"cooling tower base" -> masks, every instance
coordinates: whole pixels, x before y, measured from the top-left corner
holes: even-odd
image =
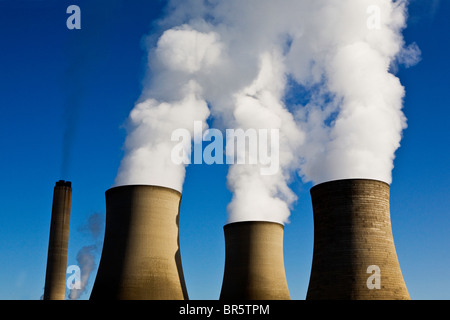
[[[312,267],[307,299],[393,300],[410,298],[403,278],[395,249],[390,219],[389,198],[390,186],[382,181],[359,179],[348,179],[329,182],[317,185],[311,189],[314,217],[314,250]]]
[[[188,298],[181,263],[178,236],[178,224],[181,195],[178,191],[162,187],[144,186],[125,186],[109,189],[106,193],[106,225],[104,245],[97,275],[90,299],[139,300],[182,300]]]
[[[283,255],[283,233],[284,229],[283,225],[277,223],[258,221],[251,221],[247,222],[241,222],[231,223],[224,226],[226,250],[225,268],[220,300],[289,300],[290,297],[285,274]]]

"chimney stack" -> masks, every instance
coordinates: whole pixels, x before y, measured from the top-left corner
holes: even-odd
[[[56,183],[54,189],[50,231],[47,264],[45,286],[43,300],[65,300],[66,275],[68,248],[72,192],[71,183],[72,182],[61,180]]]
[[[401,271],[396,252],[391,228],[389,198],[390,186],[383,182],[375,180],[359,179],[350,179],[327,182],[314,186],[311,190],[314,218],[314,246],[312,267],[309,286],[306,299],[365,300],[385,300],[410,299]]]
[[[220,296],[220,300],[289,300],[290,296],[285,274],[283,255],[283,238],[284,226],[278,223],[261,221],[246,221],[244,222],[237,222],[228,224],[224,226],[225,241],[225,267],[222,288]]]
[[[106,225],[103,249],[97,274],[90,299],[133,300],[179,300],[188,299],[182,268],[179,244],[179,228],[178,228],[181,193],[175,190],[163,187],[144,185],[131,185],[112,188],[106,191]]]

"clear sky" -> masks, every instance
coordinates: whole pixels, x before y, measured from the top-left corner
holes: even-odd
[[[146,35],[159,36],[162,32],[154,22],[164,16],[164,1],[100,1],[0,0],[0,215],[0,299],[38,299],[43,295],[53,188],[58,179],[72,180],[73,192],[68,265],[77,264],[76,255],[82,247],[101,242],[102,234],[94,239],[84,228],[90,216],[96,214],[105,215],[104,192],[113,185],[123,153],[123,145],[126,135],[123,124],[141,93],[147,60],[144,39]],[[400,66],[397,75],[406,89],[403,111],[409,121],[395,159],[391,189],[391,216],[395,243],[404,278],[412,299],[450,299],[450,278],[448,271],[450,265],[449,176],[449,110],[450,1],[410,0],[408,21],[404,36],[407,43],[417,43],[422,53],[420,63],[410,68]],[[228,218],[226,208],[232,197],[226,185],[227,165],[191,165],[187,169],[180,215],[180,242],[183,268],[190,299],[219,299],[224,263],[223,226]],[[284,253],[287,280],[292,299],[305,300],[311,267],[313,244],[313,220],[309,192],[310,184],[304,184],[298,176],[290,186],[298,197],[285,228]],[[66,26],[66,7],[77,3],[82,11],[82,30],[68,30]],[[82,299],[88,298],[96,275],[93,271]],[[94,252],[97,266],[101,249]]]

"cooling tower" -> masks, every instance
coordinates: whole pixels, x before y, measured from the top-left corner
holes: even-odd
[[[47,264],[45,286],[43,300],[65,300],[66,275],[68,248],[72,191],[71,186],[71,182],[61,180],[56,183],[54,188],[52,209],[50,231]]]
[[[112,188],[106,191],[106,225],[103,249],[98,271],[90,299],[145,300],[180,300],[188,298],[182,269],[178,235],[179,231],[178,224],[181,193],[171,189],[157,186],[133,185]]]
[[[278,223],[259,221],[248,221],[231,223],[224,226],[225,242],[225,265],[223,281],[220,300],[289,300],[290,298],[288,287],[285,274],[283,255],[283,238],[284,226]]]
[[[327,182],[314,186],[311,190],[314,218],[314,246],[312,267],[309,286],[306,299],[367,300],[386,300],[409,299],[409,295],[403,278],[395,249],[390,219],[389,195],[390,191],[389,185],[381,181],[361,179],[351,179]]]

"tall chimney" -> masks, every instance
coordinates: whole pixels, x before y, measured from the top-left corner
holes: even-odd
[[[112,188],[106,191],[106,225],[103,249],[98,271],[90,299],[145,300],[179,300],[188,299],[181,262],[179,243],[179,228],[178,228],[181,193],[175,190],[158,186],[138,185],[131,185]]]
[[[287,284],[285,273],[283,255],[283,238],[284,226],[278,223],[261,221],[248,221],[231,223],[224,226],[225,242],[225,267],[222,288],[220,296],[220,300],[289,300],[290,296]]]
[[[327,182],[314,186],[311,191],[314,219],[314,246],[312,268],[307,295],[307,299],[372,300],[385,300],[410,299],[401,271],[396,252],[391,228],[389,198],[390,186],[383,182],[375,180],[359,179],[349,179]]]
[[[43,300],[65,300],[65,295],[66,275],[70,221],[71,205],[71,197],[72,195],[71,182],[61,180],[56,183],[54,189],[49,241],[46,276]]]

